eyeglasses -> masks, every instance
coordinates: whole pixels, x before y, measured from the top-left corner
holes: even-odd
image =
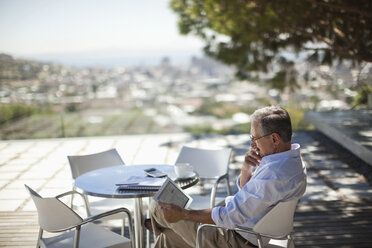
[[[250,134],[251,142],[255,142],[260,139],[268,136],[272,134],[273,133],[268,133],[270,134],[263,135],[259,137],[257,137],[257,138],[251,135]]]

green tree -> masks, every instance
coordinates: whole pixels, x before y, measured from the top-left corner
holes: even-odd
[[[251,72],[262,72],[273,71],[273,66],[279,66],[277,73],[270,82],[274,88],[282,89],[287,86],[294,87],[293,74],[293,63],[299,58],[305,57],[312,62],[320,64],[338,62],[345,60],[350,60],[357,63],[362,62],[372,62],[372,0],[306,0],[300,1],[294,0],[172,0],[170,6],[177,14],[179,18],[179,29],[182,34],[191,34],[201,37],[205,42],[204,50],[206,54],[229,65],[235,65],[237,69],[237,76],[241,78],[248,78],[252,76]]]
[[[8,106],[0,106],[0,126],[7,123],[18,120],[18,119],[32,115],[34,113],[42,111],[36,107],[19,105],[10,105]]]
[[[368,95],[372,94],[372,88],[371,86],[363,85],[357,91],[357,95],[353,100],[353,107],[356,107],[362,105],[362,106],[366,106],[368,103]]]

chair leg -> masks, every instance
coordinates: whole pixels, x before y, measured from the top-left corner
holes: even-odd
[[[71,194],[71,198],[70,207],[72,210],[73,208],[74,194]],[[72,185],[72,191],[75,191],[76,189],[75,185],[73,183]]]
[[[291,235],[288,235],[288,247],[291,248],[295,248],[295,246],[293,238]]]
[[[153,234],[148,230],[146,228],[146,247],[150,247],[151,240],[150,236]],[[147,212],[147,218],[150,218],[150,208],[149,210],[150,202],[150,198],[147,198],[147,207],[148,205]]]
[[[226,181],[227,191],[229,196],[232,195],[232,192],[230,184],[229,176],[226,177]]]
[[[257,239],[258,247],[261,248],[263,247],[262,239],[260,234],[258,234],[256,235]]]
[[[73,209],[73,208],[74,194],[71,194],[71,199],[70,208]]]
[[[43,231],[43,230],[41,227],[39,230],[38,238],[36,246],[36,248],[40,248],[41,246],[41,242],[40,242],[42,237]]]
[[[196,248],[201,248],[202,240],[202,228],[203,228],[201,224],[198,228],[197,234],[197,238],[196,242],[197,240],[196,244]]]
[[[87,216],[91,216],[90,204],[88,198],[88,196],[84,194],[83,196],[85,203],[86,208]]]
[[[75,231],[74,244],[75,245],[72,247],[77,248],[79,247],[80,235],[81,226],[78,226]]]
[[[124,236],[125,236],[125,225],[126,221],[124,217],[122,220],[121,231],[121,235]]]

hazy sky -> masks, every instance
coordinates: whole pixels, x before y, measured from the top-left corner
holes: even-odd
[[[201,54],[202,41],[192,36],[181,36],[177,29],[177,17],[168,6],[170,0],[0,0],[0,53],[6,53],[16,56],[38,57],[43,58],[64,57],[97,58],[141,57],[145,61],[145,57],[158,56],[194,54]]]

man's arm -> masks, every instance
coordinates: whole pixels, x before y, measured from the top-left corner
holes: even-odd
[[[172,223],[177,222],[181,220],[187,220],[195,222],[203,223],[208,224],[215,224],[211,216],[212,212],[212,208],[209,209],[199,210],[184,209],[178,206],[173,204],[163,203],[159,202],[160,211],[163,213],[164,217],[167,222]]]
[[[249,181],[252,176],[253,170],[252,166],[248,165],[244,162],[244,164],[241,170],[240,179],[240,188],[243,188],[245,184]]]

